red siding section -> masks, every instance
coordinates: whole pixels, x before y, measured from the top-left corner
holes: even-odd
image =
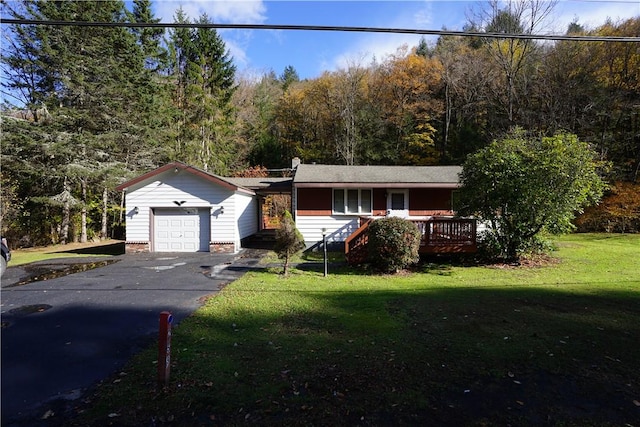
[[[452,189],[422,188],[424,189],[409,189],[409,209],[412,211],[435,211],[433,210],[442,211],[451,211]]]
[[[453,214],[451,209],[452,199],[452,189],[425,188],[414,188],[409,190],[409,214],[416,216],[447,215]],[[298,188],[297,193],[297,215],[315,215],[319,216],[332,214],[332,189],[328,188]],[[387,190],[382,188],[373,188],[373,210],[372,215],[377,216],[386,215],[387,209],[387,205],[386,196]]]
[[[331,215],[332,211],[332,189],[328,188],[298,188],[297,193],[297,215]]]
[[[375,216],[382,216],[386,215],[387,210],[386,197],[386,189],[379,188],[375,188],[373,191],[373,210],[372,214]]]

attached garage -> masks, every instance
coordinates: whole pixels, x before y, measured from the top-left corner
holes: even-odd
[[[209,219],[210,208],[155,208],[153,214],[154,220],[153,224],[154,230],[154,252],[186,252],[209,251],[209,232],[210,228]]]
[[[241,247],[241,239],[258,231],[258,203],[255,191],[230,180],[187,165],[180,162],[173,162],[122,184],[116,189],[126,192],[125,212],[127,216],[125,245],[127,253],[138,252],[238,252]]]

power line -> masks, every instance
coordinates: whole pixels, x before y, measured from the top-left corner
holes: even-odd
[[[570,35],[546,35],[524,34],[489,33],[462,31],[418,29],[366,27],[338,26],[292,25],[246,24],[189,23],[144,23],[110,22],[67,21],[45,20],[15,19],[3,19],[0,23],[5,24],[93,27],[105,27],[109,28],[120,27],[163,28],[189,28],[222,29],[265,30],[312,31],[351,32],[382,33],[470,37],[489,38],[535,40],[570,41],[609,42],[628,42],[635,43],[640,42],[640,37],[596,36]]]

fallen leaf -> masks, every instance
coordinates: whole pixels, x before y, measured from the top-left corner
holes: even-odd
[[[640,407],[640,401],[636,400],[633,400],[634,405],[638,407]]]
[[[41,419],[47,419],[51,417],[56,414],[51,410],[47,410],[43,416],[42,415]]]

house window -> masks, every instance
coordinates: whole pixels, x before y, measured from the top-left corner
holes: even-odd
[[[372,189],[333,189],[333,213],[340,214],[370,214],[372,211]]]
[[[394,210],[401,210],[405,209],[405,197],[404,193],[392,193],[391,196],[391,209]]]

